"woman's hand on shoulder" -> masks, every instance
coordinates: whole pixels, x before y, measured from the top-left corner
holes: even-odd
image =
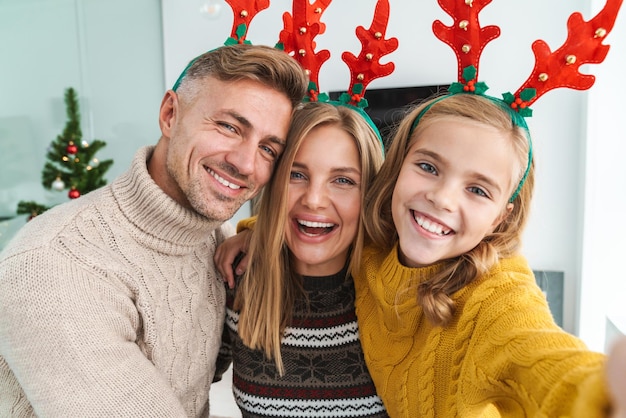
[[[246,253],[247,253],[252,230],[243,230],[237,234],[228,238],[221,243],[217,248],[214,256],[214,260],[216,267],[222,278],[228,284],[231,289],[235,287],[235,277],[243,274],[246,270],[248,261]]]

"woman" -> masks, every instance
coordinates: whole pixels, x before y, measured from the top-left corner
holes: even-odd
[[[353,260],[361,257],[364,233],[361,221],[361,208],[365,193],[383,161],[383,149],[378,133],[362,111],[348,106],[314,102],[305,104],[295,112],[288,136],[287,147],[261,199],[256,226],[249,245],[249,267],[228,298],[225,339],[233,360],[233,389],[236,401],[244,416],[336,416],[375,417],[388,416],[369,376],[360,345],[354,307],[354,289],[352,280]]]

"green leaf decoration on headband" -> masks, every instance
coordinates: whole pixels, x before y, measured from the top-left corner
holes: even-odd
[[[330,98],[328,94],[324,92],[325,93],[319,93],[318,97],[318,101],[322,102],[326,102],[330,101]]]
[[[455,94],[462,93],[463,91],[464,84],[458,82],[455,82],[451,83],[448,89],[448,92],[451,94]]]
[[[472,65],[465,67],[462,73],[463,80],[465,80],[465,83],[457,82],[453,82],[450,86],[448,90],[450,94],[465,93],[471,93],[481,95],[485,95],[485,93],[489,88],[486,83],[482,82],[476,82],[477,73],[477,69]]]
[[[354,94],[359,94],[359,95],[363,93],[364,87],[363,89],[363,84],[359,83],[355,83],[352,90]]]
[[[489,88],[486,83],[482,82],[479,82],[474,84],[474,90],[473,92],[480,95],[484,95],[485,93],[488,89]]]
[[[247,28],[245,23],[241,23],[243,24],[238,25],[236,29],[236,34],[237,38],[230,37],[225,41],[224,45],[228,46],[229,45],[233,45],[241,43],[246,44],[251,44],[251,42],[247,40],[245,40],[242,42],[238,41],[243,38],[242,37],[246,35],[247,31]]]
[[[355,83],[352,89],[352,94],[346,92],[342,93],[338,100],[342,103],[347,104],[352,103],[353,106],[364,109],[368,107],[368,101],[362,95],[364,91],[364,86],[360,83]]]
[[[344,92],[339,96],[338,101],[343,104],[347,104],[350,103],[351,99],[351,95],[346,92]]]
[[[477,70],[475,66],[471,65],[466,67],[463,70],[463,79],[467,82],[474,80],[477,76]]]
[[[508,92],[503,94],[503,101],[509,105],[513,109],[518,112],[521,116],[526,117],[532,117],[533,110],[528,107],[528,105],[536,96],[536,89],[532,88],[526,88],[520,92],[520,97],[516,98],[512,93]]]
[[[303,103],[310,102],[329,102],[330,98],[327,93],[320,93],[317,84],[313,81],[309,81],[307,92],[306,96],[302,100]]]
[[[529,101],[535,97],[536,95],[536,89],[532,88],[525,88],[520,94],[520,98],[524,101]]]

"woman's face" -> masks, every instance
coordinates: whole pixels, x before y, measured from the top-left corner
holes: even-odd
[[[322,125],[313,129],[304,140],[295,158],[291,171],[288,196],[288,217],[286,229],[286,242],[294,257],[296,270],[299,274],[313,276],[331,275],[340,271],[346,262],[350,246],[357,232],[361,207],[361,172],[360,157],[354,139],[347,133],[335,125]]]
[[[474,248],[487,234],[491,233],[513,207],[508,201],[513,191],[513,181],[520,168],[509,140],[493,127],[456,117],[446,117],[425,128],[410,149],[404,160],[392,195],[392,215],[399,237],[400,259],[403,264],[413,267],[426,266],[445,259],[456,257]]]

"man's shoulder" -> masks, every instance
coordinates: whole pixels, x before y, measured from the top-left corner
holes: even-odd
[[[76,227],[76,222],[89,223],[91,218],[99,217],[99,209],[106,205],[106,195],[110,193],[106,186],[82,197],[56,206],[29,221],[17,231],[16,235],[9,241],[4,249],[0,254],[0,263],[6,259],[28,251],[38,251],[54,242],[62,235],[66,236],[74,234],[80,234]]]

